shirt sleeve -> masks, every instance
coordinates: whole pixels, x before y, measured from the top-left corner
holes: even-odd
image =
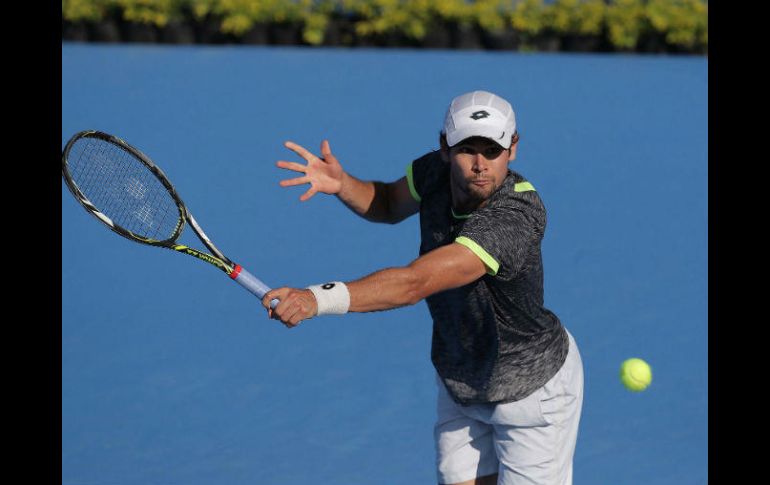
[[[544,230],[544,214],[525,203],[514,203],[499,207],[479,209],[470,216],[454,241],[467,247],[483,261],[487,268],[487,273],[506,279],[513,278],[529,264],[533,257],[537,257]]]
[[[416,188],[416,184],[414,178],[414,174],[413,165],[415,162],[413,161],[407,166],[406,173],[407,180],[410,193],[416,202],[421,202],[421,197],[419,193]]]
[[[440,159],[440,155],[434,151],[426,154],[410,163],[406,168],[406,175],[409,188],[411,195],[417,202],[421,202],[424,196],[437,182],[437,178],[442,167],[442,163]]]

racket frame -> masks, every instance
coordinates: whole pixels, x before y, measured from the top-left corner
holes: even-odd
[[[85,209],[89,213],[116,233],[130,240],[140,243],[170,249],[190,255],[209,263],[217,267],[231,277],[233,272],[238,266],[218,250],[196,222],[174,187],[165,174],[149,157],[120,138],[110,134],[95,130],[85,130],[75,134],[66,144],[62,154],[62,174],[69,190]],[[143,237],[118,225],[98,209],[82,192],[68,170],[68,160],[71,148],[79,140],[84,138],[96,138],[118,146],[131,154],[144,164],[162,184],[176,204],[179,212],[179,222],[170,238],[163,240],[157,240]],[[202,242],[212,254],[207,253],[176,243],[184,229],[186,221]]]

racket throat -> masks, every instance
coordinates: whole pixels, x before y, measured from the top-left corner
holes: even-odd
[[[233,267],[225,262],[216,257],[210,255],[192,248],[182,245],[173,245],[171,248],[175,250],[195,257],[211,264],[219,268],[229,275],[233,272]]]

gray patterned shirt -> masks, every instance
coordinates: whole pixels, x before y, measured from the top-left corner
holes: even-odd
[[[426,299],[433,321],[432,362],[455,401],[462,404],[509,402],[523,399],[542,386],[557,372],[565,360],[568,349],[568,336],[557,316],[543,306],[543,277],[541,245],[546,223],[546,211],[535,189],[519,174],[510,170],[502,185],[488,200],[486,205],[464,216],[453,211],[450,188],[449,165],[441,160],[439,152],[430,152],[407,166],[407,178],[412,196],[420,202],[421,255],[441,246],[456,242],[464,245],[480,257],[487,267],[487,275],[467,285],[432,295]]]

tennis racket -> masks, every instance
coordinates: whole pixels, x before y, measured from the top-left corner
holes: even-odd
[[[86,130],[75,134],[67,143],[62,154],[62,175],[68,188],[75,198],[89,213],[116,233],[135,242],[169,249],[195,257],[218,268],[236,282],[261,299],[271,288],[219,251],[197,223],[169,180],[159,167],[144,154],[118,137],[98,131]],[[206,253],[178,243],[186,222],[210,252]],[[273,309],[278,303],[277,299],[270,302]]]

